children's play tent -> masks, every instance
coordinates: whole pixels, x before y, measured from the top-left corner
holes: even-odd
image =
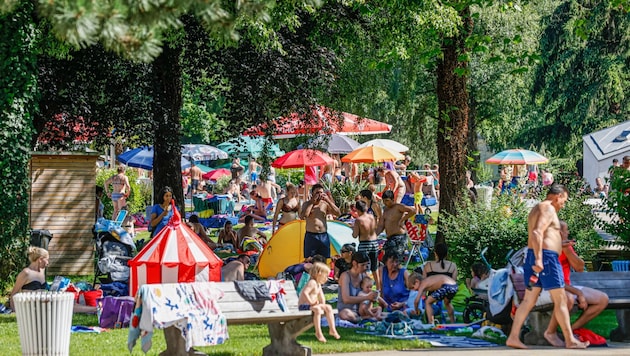
[[[145,284],[160,283],[170,283],[204,281],[220,281],[223,262],[186,224],[182,224],[180,214],[176,211],[173,217],[165,227],[145,245],[139,253],[128,263],[131,269],[130,282],[130,293],[133,297],[140,286]]]
[[[303,262],[304,237],[306,222],[303,220],[296,220],[282,226],[272,237],[269,241],[260,257],[258,268],[261,278],[275,277],[280,272],[284,271],[286,267]],[[339,254],[341,247],[347,243],[355,243],[358,247],[358,240],[352,237],[352,228],[348,225],[342,222],[336,221],[327,221],[328,233],[330,237],[331,255]]]

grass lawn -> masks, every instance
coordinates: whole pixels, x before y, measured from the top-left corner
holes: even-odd
[[[314,353],[335,353],[369,351],[386,350],[398,350],[431,347],[425,343],[415,340],[397,340],[360,334],[356,333],[354,329],[338,328],[342,338],[338,340],[330,339],[327,344],[319,343],[315,338],[312,327],[297,339],[301,344],[311,347]],[[263,347],[269,344],[268,331],[266,325],[238,325],[229,327],[230,339],[224,344],[211,347],[198,348],[209,355],[261,355]],[[71,335],[70,355],[77,355],[96,350],[100,356],[129,354],[126,345],[128,329],[115,329],[100,334],[92,333],[76,333]],[[0,315],[0,347],[2,354],[8,356],[21,355],[21,350],[15,313],[8,315]],[[597,318],[587,325],[588,328],[601,335],[608,337],[610,331],[617,326],[615,310],[606,310]],[[86,315],[76,314],[73,319],[73,325],[98,326],[96,315]],[[153,339],[153,346],[149,354],[156,354],[165,349],[165,341],[161,330],[156,330]],[[133,355],[143,355],[138,343],[134,349]],[[327,331],[324,327],[325,336]]]

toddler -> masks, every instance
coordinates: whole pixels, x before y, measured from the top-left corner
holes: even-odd
[[[488,290],[489,286],[490,278],[489,280],[490,270],[485,264],[477,262],[472,265],[471,270],[472,278],[468,281],[468,285],[470,290],[477,289]]]
[[[420,299],[426,291],[430,293],[426,300],[425,306],[428,323],[433,324],[434,320],[433,309],[432,304],[440,300],[444,300],[444,306],[448,313],[451,323],[455,323],[454,310],[451,301],[459,289],[456,282],[452,278],[442,274],[438,274],[424,278],[420,275],[416,275],[416,279],[414,284],[413,289],[419,291],[414,302],[414,310],[415,314],[420,314],[419,303],[420,305]]]
[[[373,306],[373,300],[366,300],[360,303],[358,311],[360,317],[381,320],[383,319],[382,314],[382,308],[380,305],[385,305],[387,304],[382,297],[378,296],[376,300],[379,305]],[[360,286],[361,290],[358,294],[358,296],[368,296],[371,294],[373,285],[374,285],[374,280],[368,276],[367,276],[362,279]]]
[[[314,262],[309,271],[310,279],[300,293],[298,302],[300,310],[311,310],[313,314],[313,322],[315,330],[315,335],[318,341],[323,342],[327,341],[322,332],[321,327],[321,318],[324,313],[329,325],[329,334],[338,340],[340,337],[335,327],[335,320],[332,307],[325,302],[325,297],[321,285],[327,282],[330,269],[326,264],[319,262]]]

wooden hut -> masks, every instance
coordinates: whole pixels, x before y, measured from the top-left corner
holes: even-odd
[[[33,152],[31,156],[30,167],[29,222],[31,229],[41,229],[48,230],[54,235],[48,246],[50,260],[48,275],[88,275],[94,273],[93,256],[94,250],[92,229],[94,225],[96,212],[95,190],[97,153],[73,152]]]

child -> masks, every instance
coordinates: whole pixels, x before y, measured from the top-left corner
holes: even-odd
[[[379,321],[383,319],[382,314],[382,307],[379,305],[373,306],[371,300],[364,300],[359,306],[358,312],[360,317],[365,318],[375,319]],[[373,285],[374,285],[374,280],[368,276],[367,276],[362,279],[360,286],[361,290],[358,294],[358,296],[367,296],[371,294]],[[380,304],[385,305],[387,304],[382,297],[378,296],[376,301]]]
[[[410,274],[407,280],[407,287],[410,291],[409,296],[406,302],[406,309],[404,310],[406,315],[420,314],[424,312],[422,303],[419,303],[418,308],[419,306],[420,312],[416,314],[414,307],[413,308],[417,295],[418,297],[418,292],[414,286],[418,280],[418,275],[422,275],[422,272],[418,273],[417,269],[412,273]]]
[[[330,269],[326,264],[315,261],[309,271],[311,278],[307,283],[300,293],[298,302],[300,310],[311,310],[313,313],[313,322],[315,330],[315,335],[318,341],[323,342],[327,341],[322,332],[321,327],[321,320],[322,314],[325,314],[329,325],[329,334],[336,339],[341,338],[335,327],[335,320],[332,307],[326,303],[323,291],[321,285],[327,282]]]
[[[490,283],[489,276],[490,272],[488,267],[485,264],[477,262],[472,265],[471,269],[472,279],[468,280],[467,278],[468,285],[471,290],[475,289],[479,289],[488,290],[489,288],[489,281]]]
[[[419,303],[420,305],[420,299],[425,292],[430,292],[429,296],[427,297],[425,305],[428,323],[433,324],[434,320],[433,309],[432,304],[440,300],[444,300],[444,305],[448,313],[451,323],[455,323],[454,310],[451,301],[457,292],[458,288],[457,283],[452,278],[442,274],[438,274],[424,278],[420,275],[415,276],[417,279],[414,284],[413,289],[419,291],[414,302],[414,308],[415,314],[420,314]]]
[[[422,208],[421,206],[423,195],[422,187],[427,180],[426,176],[422,176],[416,172],[411,171],[408,175],[409,179],[408,177],[409,182],[413,185],[414,199],[414,205],[416,209],[416,213],[422,212]]]

